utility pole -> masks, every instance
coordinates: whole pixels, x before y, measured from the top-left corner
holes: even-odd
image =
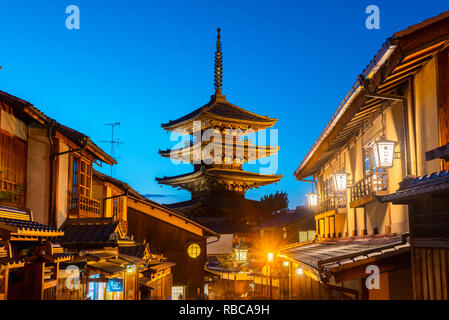
[[[105,143],[110,143],[111,145],[111,149],[110,154],[114,159],[118,159],[115,157],[114,156],[114,145],[117,145],[117,149],[120,144],[122,144],[124,143],[119,140],[121,139],[114,140],[114,131],[116,126],[120,126],[120,122],[117,122],[113,123],[109,123],[104,125],[111,126],[111,140],[107,141],[99,141]],[[113,165],[111,165],[111,177],[113,174]]]

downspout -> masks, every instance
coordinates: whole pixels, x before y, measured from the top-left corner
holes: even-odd
[[[70,150],[62,152],[54,153],[54,145],[53,138],[54,128],[56,124],[56,120],[52,120],[48,126],[48,138],[50,146],[50,157],[49,155],[50,163],[49,165],[50,169],[50,192],[49,201],[50,205],[49,210],[49,225],[53,227],[57,227],[56,224],[56,215],[55,211],[56,207],[56,199],[54,195],[55,194],[54,185],[54,166],[56,157],[62,155],[82,151],[86,149],[89,139],[87,137],[84,139],[83,146],[77,149]]]
[[[410,98],[411,116],[413,132],[413,138],[414,158],[414,176],[418,176],[417,155],[417,150],[416,123],[415,101],[414,94],[414,84],[412,76],[411,78],[410,76],[409,80]]]

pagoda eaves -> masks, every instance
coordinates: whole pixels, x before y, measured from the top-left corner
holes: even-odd
[[[233,170],[214,168],[202,168],[201,170],[194,172],[171,177],[156,178],[157,181],[162,184],[180,188],[193,192],[204,192],[209,190],[211,191],[219,189],[230,191],[245,192],[249,189],[257,188],[269,184],[278,182],[282,177],[282,175],[269,175],[261,174],[239,170]]]
[[[277,118],[271,118],[253,113],[227,102],[224,96],[213,95],[210,102],[187,115],[180,118],[161,125],[164,129],[169,131],[178,130],[185,130],[191,134],[193,130],[193,121],[201,121],[201,130],[212,128],[225,130],[226,129],[239,129],[244,130],[251,129],[255,131],[266,129],[273,126],[277,122]]]
[[[182,148],[175,149],[159,150],[160,155],[167,158],[173,158],[174,160],[178,160],[185,163],[193,163],[197,157],[202,157],[202,151],[207,146],[212,151],[218,150],[223,151],[232,150],[232,160],[227,160],[224,152],[221,152],[218,156],[222,164],[242,164],[246,162],[263,158],[276,153],[280,150],[279,146],[274,147],[270,146],[258,146],[246,141],[241,141],[237,143],[232,143],[209,141],[204,141],[202,142],[188,145]],[[214,159],[215,164],[217,161],[215,154],[210,156],[215,158]]]

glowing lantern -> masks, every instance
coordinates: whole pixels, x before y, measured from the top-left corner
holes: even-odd
[[[283,266],[288,267],[289,266],[289,262],[288,261],[284,261],[283,264]]]
[[[336,172],[338,173],[334,173],[333,176],[334,190],[340,192],[345,191],[347,187],[347,173],[343,172]]]
[[[273,262],[273,253],[271,252],[269,252],[267,256],[267,261],[269,262]]]
[[[307,195],[306,193],[307,200],[307,204],[309,207],[313,207],[317,205],[318,203],[318,194],[316,193],[308,193]]]
[[[298,275],[302,275],[303,273],[303,269],[302,268],[298,268],[297,267],[296,272]]]
[[[395,144],[397,144],[393,141],[389,141],[382,138],[378,141],[374,142],[371,146],[373,150],[374,156],[375,167],[380,168],[389,168],[393,167],[394,152]]]

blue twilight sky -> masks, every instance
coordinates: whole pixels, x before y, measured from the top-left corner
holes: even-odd
[[[160,124],[180,117],[207,103],[213,91],[213,64],[217,26],[222,28],[224,63],[224,77],[223,92],[230,102],[256,113],[276,117],[280,146],[278,172],[284,175],[280,183],[247,192],[247,198],[258,199],[263,195],[280,190],[288,191],[291,209],[304,202],[305,193],[310,191],[311,185],[294,180],[293,173],[352,85],[386,39],[395,32],[449,9],[448,0],[409,1],[260,1],[239,0],[213,1],[177,1],[49,0],[9,1],[1,0],[0,5],[0,32],[1,36],[0,65],[0,89],[31,102],[49,116],[88,135],[108,152],[111,147],[98,141],[110,140],[110,129],[105,123],[121,122],[115,133],[124,143],[116,152],[119,163],[113,175],[127,182],[141,193],[157,195],[151,199],[164,203],[189,199],[188,192],[160,186],[154,180],[156,176],[175,175],[191,171],[190,165],[175,166],[167,159],[160,157],[157,151],[173,145],[168,134],[160,128]],[[368,30],[365,26],[365,8],[372,3],[380,8],[380,30]],[[66,7],[73,4],[80,8],[80,30],[66,30]],[[245,170],[258,171],[256,167],[246,165]],[[100,170],[110,174],[108,166]]]

